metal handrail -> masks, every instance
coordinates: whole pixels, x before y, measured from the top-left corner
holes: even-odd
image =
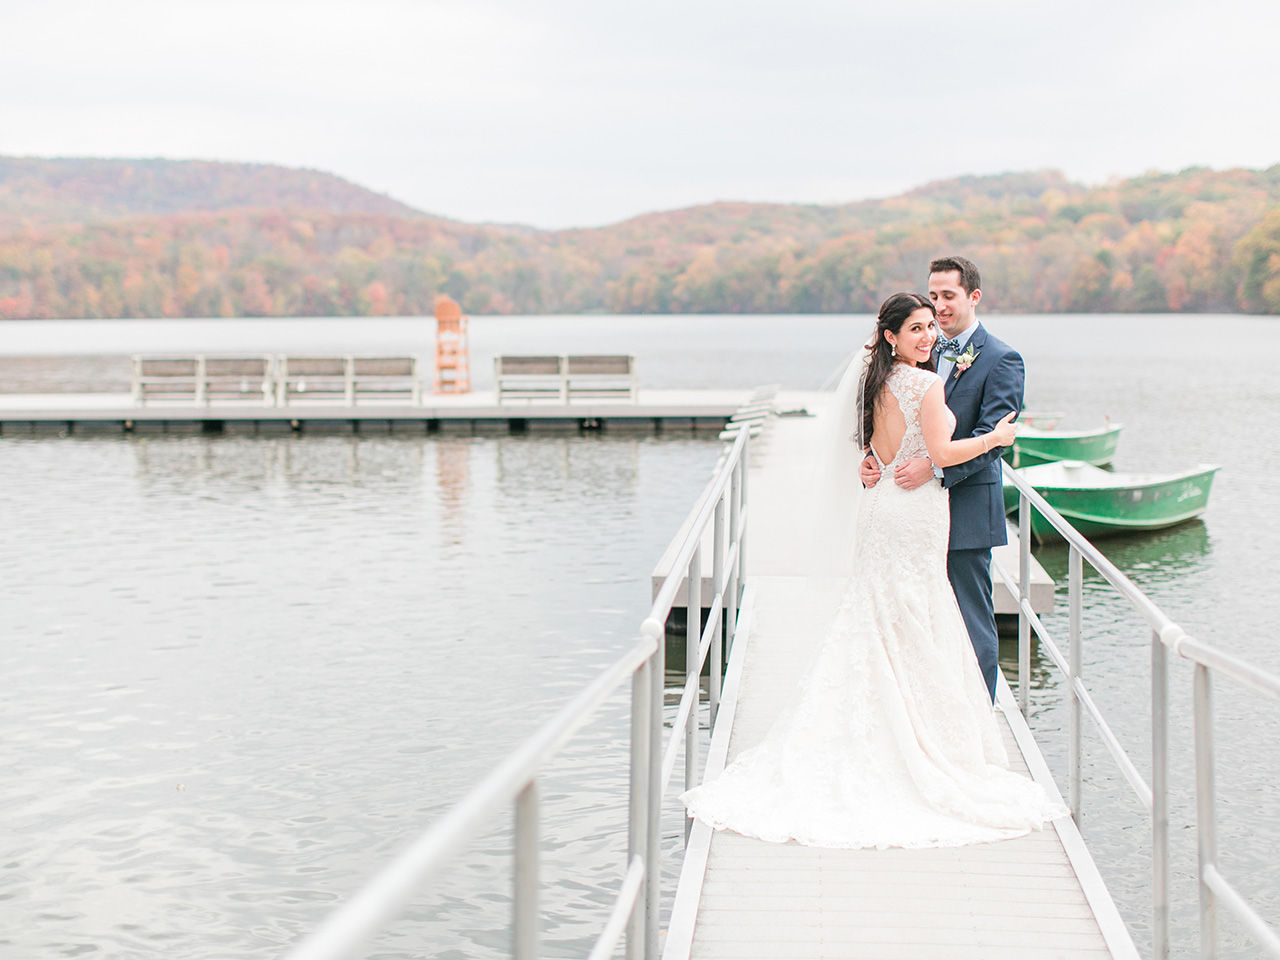
[[[696,706],[700,698],[700,673],[709,655],[711,663],[708,696],[712,725],[718,708],[723,667],[722,630],[730,639],[734,635],[745,567],[748,462],[750,431],[743,430],[733,439],[715,476],[641,627],[641,634],[659,645],[650,663],[649,770],[645,825],[646,863],[659,864],[661,802],[674,769],[679,732],[683,726],[685,763],[685,790],[696,786],[699,726]],[[682,582],[686,584],[686,648],[685,681],[667,749],[662,748],[665,665],[665,627]],[[651,869],[645,879],[645,912],[635,914],[636,927],[628,937],[627,960],[655,960],[659,956],[660,870]],[[701,621],[702,541],[709,524],[713,530],[712,612],[704,632]],[[688,843],[691,821],[686,821],[683,840]]]
[[[543,767],[629,678],[631,685],[628,850],[624,875],[609,916],[588,960],[610,958],[625,931],[628,960],[657,960],[659,952],[661,801],[674,766],[682,726],[685,738],[687,788],[696,785],[701,667],[710,655],[712,669],[708,700],[713,717],[718,706],[722,661],[721,637],[735,634],[744,569],[749,431],[741,431],[726,452],[700,509],[681,542],[676,561],[663,582],[633,646],[377,874],[372,880],[287,954],[287,960],[342,960],[398,916],[414,896],[466,843],[491,826],[495,815],[508,806],[515,811],[513,925],[513,957],[528,960],[537,956],[538,924],[537,902],[539,800],[536,780]],[[685,683],[667,751],[663,750],[665,667],[665,625],[683,580],[688,580],[688,645]],[[706,631],[701,628],[701,556],[703,535],[710,525],[713,530],[713,597]]]
[[[288,955],[290,960],[319,960],[346,956],[389,921],[395,918],[425,882],[473,837],[492,825],[493,817],[516,799],[530,785],[543,765],[589,720],[591,715],[624,681],[653,657],[654,641],[644,637],[599,676],[427,830],[350,900],[333,913],[313,934]]]
[[[992,569],[1019,598],[1019,705],[1025,716],[1029,700],[1030,634],[1034,630],[1053,663],[1067,679],[1069,715],[1069,804],[1073,818],[1079,821],[1081,798],[1081,714],[1087,712],[1119,767],[1152,817],[1153,956],[1158,960],[1166,960],[1169,954],[1168,775],[1168,652],[1194,663],[1194,719],[1201,953],[1206,960],[1219,958],[1217,907],[1224,904],[1271,955],[1280,959],[1280,936],[1220,873],[1217,866],[1211,673],[1215,670],[1280,702],[1280,678],[1188,635],[1064,518],[1016,471],[1004,464],[1004,479],[1019,491],[1019,575],[1016,581],[996,558]],[[1085,560],[1143,616],[1151,630],[1152,693],[1151,783],[1147,784],[1090,694],[1082,679],[1083,564]],[[1033,507],[1069,544],[1068,585],[1069,606],[1068,653],[1066,658],[1030,605],[1031,513]]]

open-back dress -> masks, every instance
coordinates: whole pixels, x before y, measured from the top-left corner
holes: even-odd
[[[927,454],[919,412],[925,392],[940,380],[931,372],[900,363],[891,371],[886,385],[902,411],[907,432],[892,462],[880,465],[884,479],[862,494],[858,512],[854,567],[838,610],[792,698],[761,743],[743,752],[719,777],[682,795],[691,817],[762,840],[840,848],[953,846],[1020,836],[1068,812],[1033,781],[1011,772],[989,696],[945,571],[949,528],[948,494],[935,479],[910,492],[891,482],[896,465]]]

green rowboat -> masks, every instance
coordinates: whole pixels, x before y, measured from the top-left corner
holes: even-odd
[[[1065,461],[1045,464],[1019,469],[1018,473],[1081,533],[1088,538],[1166,528],[1198,516],[1206,509],[1212,481],[1219,467],[1204,465],[1179,473],[1161,475],[1118,473],[1103,470],[1086,463]],[[1033,538],[1042,543],[1061,539],[1058,532],[1034,509],[1031,520]],[[1016,487],[1006,484],[1003,491],[1006,510],[1012,514],[1017,511],[1019,496]]]
[[[1075,431],[1044,430],[1019,423],[1014,443],[1003,457],[1016,468],[1067,460],[1080,461],[1098,466],[1109,464],[1113,459],[1122,426],[1109,424],[1095,430]]]

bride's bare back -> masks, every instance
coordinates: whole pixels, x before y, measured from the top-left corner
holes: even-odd
[[[930,388],[939,382],[935,374],[912,365],[898,364],[888,374],[873,414],[871,445],[882,466],[929,454],[922,429],[921,405]]]
[[[907,431],[906,420],[901,408],[889,386],[886,382],[882,387],[873,415],[873,430],[871,444],[881,464],[890,464],[896,457]]]

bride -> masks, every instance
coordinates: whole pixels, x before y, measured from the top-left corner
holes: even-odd
[[[681,795],[691,817],[755,838],[833,848],[954,846],[1021,836],[1068,811],[1049,800],[1040,785],[1007,769],[1008,762],[987,690],[947,576],[948,494],[936,479],[910,492],[892,483],[879,483],[862,494],[858,509],[853,568],[834,619],[787,707],[761,743],[742,753],[718,778]],[[938,331],[931,301],[917,294],[899,293],[883,303],[861,379],[857,450],[869,449],[885,473],[910,457],[929,456],[937,466],[950,466],[1014,442],[1013,411],[988,435],[952,441],[954,419],[944,403],[942,382],[932,370],[931,353]]]

